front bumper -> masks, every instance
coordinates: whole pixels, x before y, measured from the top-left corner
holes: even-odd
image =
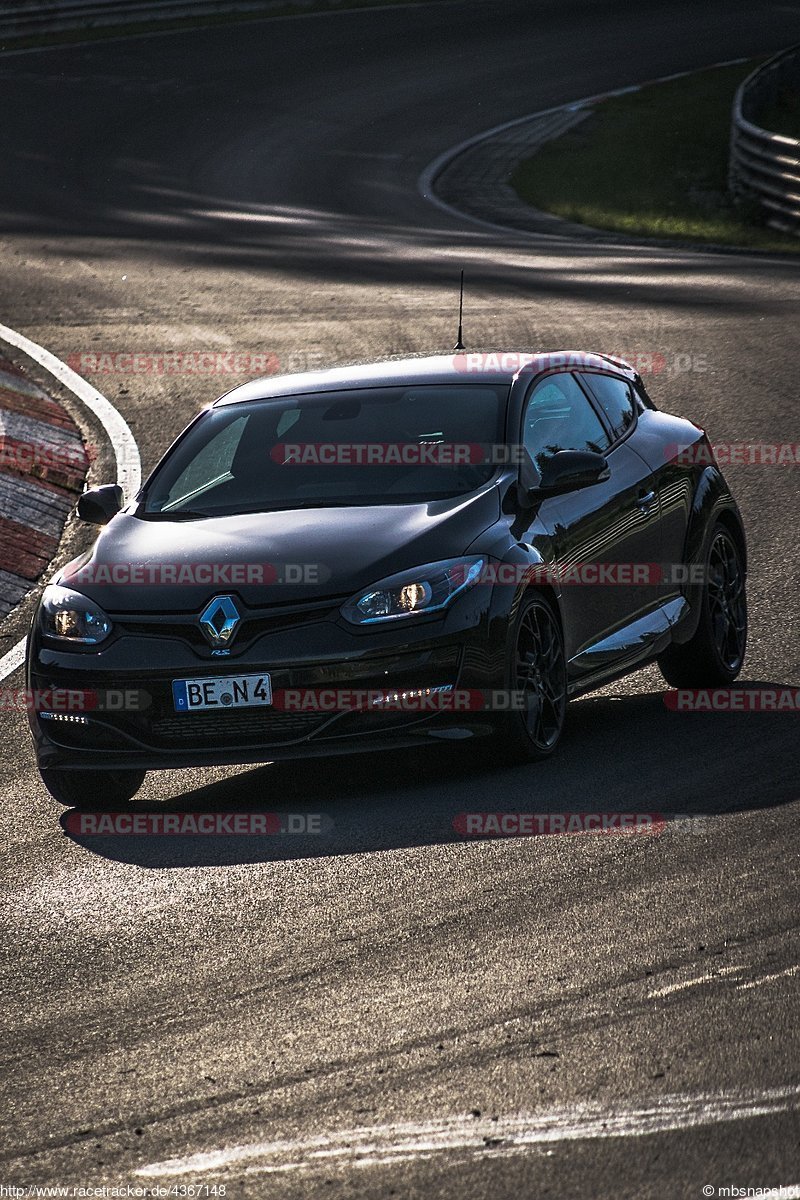
[[[450,689],[460,696],[502,688],[506,623],[491,613],[488,589],[479,588],[464,597],[442,619],[422,621],[412,628],[350,629],[335,611],[308,613],[308,619],[283,620],[282,627],[261,631],[226,658],[213,658],[194,638],[177,636],[175,621],[134,625],[121,619],[112,645],[93,653],[64,651],[42,642],[34,627],[29,644],[27,686],[35,702],[28,713],[39,769],[162,769],[210,765],[230,765],[420,745],[440,738],[485,735],[492,729],[486,713],[423,698],[406,706],[319,705],[319,695],[424,692],[430,689]],[[305,697],[291,707],[232,708],[192,713],[176,713],[172,695],[173,679],[251,674],[269,672],[274,693]],[[81,696],[123,696],[120,707],[96,707],[81,703]],[[60,708],[46,699],[76,692],[79,700]]]

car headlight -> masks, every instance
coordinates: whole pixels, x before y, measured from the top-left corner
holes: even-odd
[[[442,610],[457,596],[476,584],[484,570],[486,559],[479,557],[469,557],[428,564],[391,576],[356,594],[341,609],[342,615],[353,624],[361,625],[401,619]]]
[[[105,640],[112,631],[112,624],[109,618],[94,601],[73,590],[57,585],[49,585],[44,591],[39,612],[40,631],[49,638],[74,644],[95,645]]]

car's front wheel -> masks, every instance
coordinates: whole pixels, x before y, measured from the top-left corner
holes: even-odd
[[[740,551],[729,530],[719,522],[713,527],[708,551],[698,627],[693,637],[686,644],[670,646],[659,658],[658,663],[665,680],[673,687],[692,688],[729,685],[736,679],[743,665],[747,638],[747,609],[744,568]]]
[[[505,761],[525,762],[547,758],[553,753],[560,739],[564,725],[567,699],[566,663],[562,631],[558,617],[549,602],[540,594],[530,593],[523,599],[510,637],[506,675],[512,704],[510,711],[502,714],[495,723],[495,740]]]
[[[145,772],[136,770],[112,770],[104,771],[82,770],[64,770],[45,768],[39,771],[44,784],[51,796],[63,805],[79,809],[102,810],[127,803],[141,787],[145,777]]]

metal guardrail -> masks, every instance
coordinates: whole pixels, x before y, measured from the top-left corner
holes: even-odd
[[[729,176],[729,190],[735,202],[756,204],[771,227],[800,237],[800,140],[763,129],[758,122],[770,104],[775,104],[784,88],[800,92],[800,44],[781,52],[755,70],[738,88],[733,104]]]
[[[211,15],[245,13],[295,8],[300,12],[311,5],[312,0],[16,0],[16,4],[0,2],[0,45],[9,46],[15,39],[56,32],[83,30],[120,25],[128,25]]]

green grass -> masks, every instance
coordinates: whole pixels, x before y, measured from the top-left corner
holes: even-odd
[[[311,3],[287,1],[278,8],[264,11],[217,13],[180,18],[158,19],[123,24],[105,25],[0,39],[0,51],[22,48],[31,48],[123,37],[159,30],[170,31],[242,23],[302,14],[387,6],[391,4],[436,4],[444,0],[315,0]]]
[[[600,103],[586,120],[521,163],[512,176],[511,183],[523,201],[566,219],[604,230],[660,238],[800,253],[800,240],[762,226],[754,210],[734,209],[727,194],[727,180],[731,107],[737,85],[754,69],[754,63],[708,70]]]

